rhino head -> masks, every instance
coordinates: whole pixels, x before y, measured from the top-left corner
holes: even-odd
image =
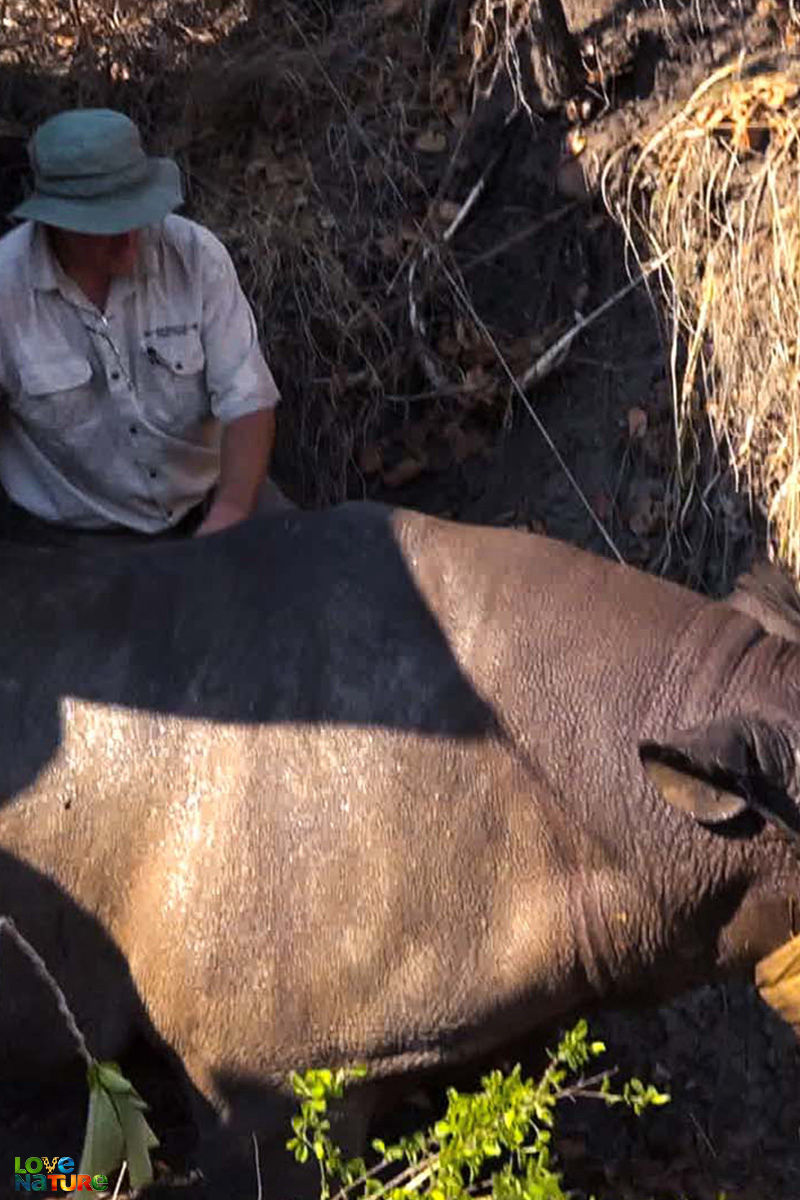
[[[698,729],[672,734],[662,742],[644,741],[638,749],[646,774],[668,803],[704,826],[731,834],[736,822],[748,812],[767,825],[774,827],[800,849],[800,738],[787,726],[746,715],[724,718]],[[800,934],[790,939],[756,964],[755,981],[763,1000],[794,1028],[795,1034],[800,1038]]]
[[[671,734],[664,742],[644,741],[638,750],[646,773],[669,804],[705,825],[713,827],[725,825],[748,811],[754,812],[792,837],[800,840],[800,788],[798,784],[798,736],[785,726],[770,723],[759,717],[737,716],[722,719],[697,729]]]

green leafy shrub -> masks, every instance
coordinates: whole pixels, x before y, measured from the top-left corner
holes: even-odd
[[[320,1200],[360,1200],[363,1196],[399,1200],[472,1200],[477,1197],[495,1200],[568,1200],[551,1149],[556,1105],[566,1099],[596,1099],[608,1105],[623,1104],[639,1116],[647,1107],[667,1104],[669,1096],[633,1077],[616,1092],[611,1085],[611,1070],[587,1075],[587,1066],[606,1049],[602,1042],[590,1041],[586,1021],[580,1021],[561,1041],[539,1081],[523,1078],[519,1065],[507,1075],[495,1070],[483,1078],[481,1090],[471,1095],[448,1089],[446,1113],[428,1129],[389,1145],[377,1138],[372,1145],[380,1160],[368,1169],[363,1159],[345,1160],[331,1138],[327,1110],[329,1101],[341,1097],[348,1083],[364,1076],[365,1070],[313,1070],[291,1076],[301,1110],[292,1122],[294,1136],[287,1144],[299,1162],[315,1161],[320,1173]]]

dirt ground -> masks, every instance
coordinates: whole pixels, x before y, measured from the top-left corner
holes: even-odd
[[[576,340],[564,362],[529,394],[530,409],[517,400],[484,413],[472,409],[459,428],[473,439],[474,453],[455,452],[446,430],[455,410],[430,399],[419,369],[400,379],[402,390],[361,426],[345,467],[322,461],[319,438],[310,446],[308,419],[277,334],[270,350],[285,398],[277,463],[280,480],[297,500],[310,506],[347,495],[378,498],[462,520],[538,529],[608,555],[610,538],[625,561],[723,595],[764,536],[752,503],[725,478],[709,480],[703,498],[689,498],[680,528],[667,528],[664,499],[674,484],[675,451],[667,358],[657,296],[639,286]],[[707,988],[661,1010],[604,1013],[593,1018],[591,1029],[609,1045],[609,1060],[672,1093],[672,1104],[639,1120],[584,1107],[566,1111],[559,1146],[568,1182],[577,1197],[606,1200],[797,1200],[800,1196],[800,1054],[790,1035],[760,1004],[747,984]],[[522,346],[529,360],[574,318],[575,309],[588,313],[628,281],[622,233],[595,202],[576,202],[558,189],[568,122],[563,113],[539,111],[511,126],[504,159],[453,247],[477,315],[504,346]],[[587,156],[618,143],[738,48],[774,49],[789,5],[737,0],[564,0],[571,27],[605,65],[604,81],[591,98]],[[52,106],[59,87],[49,75],[0,62],[0,154],[6,170],[0,189],[5,208],[14,198],[23,149],[17,128]],[[511,108],[510,89],[501,83],[479,111],[458,156],[449,194],[461,201],[483,169]],[[32,1127],[16,1099],[0,1094],[0,1122],[20,1145],[31,1128],[42,1130],[41,1110]],[[166,1157],[179,1167],[190,1138],[180,1111],[166,1114]],[[526,224],[547,219],[537,235],[476,263]],[[424,467],[404,484],[391,472],[414,450]],[[368,472],[358,453],[378,444],[386,470]],[[143,1059],[129,1066],[146,1096],[154,1067]],[[435,188],[441,164],[419,164],[424,187]],[[154,85],[148,102],[171,114],[173,100]],[[258,33],[232,22],[231,38],[244,45]],[[191,7],[175,5],[175,19],[192,28]],[[248,274],[246,247],[233,245],[246,281]],[[52,1107],[56,1127],[72,1102]],[[189,198],[188,214],[195,213],[200,184]],[[438,291],[427,314],[435,325]]]

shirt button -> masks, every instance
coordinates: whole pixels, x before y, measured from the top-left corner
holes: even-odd
[[[129,432],[130,434],[135,436],[138,432],[138,430],[137,426],[133,424],[129,426]]]
[[[120,377],[120,373],[117,371],[112,371],[110,377],[112,381],[118,381]]]
[[[151,468],[148,473],[151,479],[155,479],[157,476],[157,472],[156,470]]]
[[[183,370],[183,366],[182,362],[176,362],[175,365],[175,369],[179,371]]]

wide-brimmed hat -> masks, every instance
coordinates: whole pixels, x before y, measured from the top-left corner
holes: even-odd
[[[13,215],[72,231],[95,234],[115,235],[156,223],[183,202],[179,166],[172,159],[147,157],[143,150],[137,126],[126,115],[109,109],[81,109],[62,112],[43,123],[30,140],[28,151],[34,174],[34,189],[31,195],[13,210]]]

